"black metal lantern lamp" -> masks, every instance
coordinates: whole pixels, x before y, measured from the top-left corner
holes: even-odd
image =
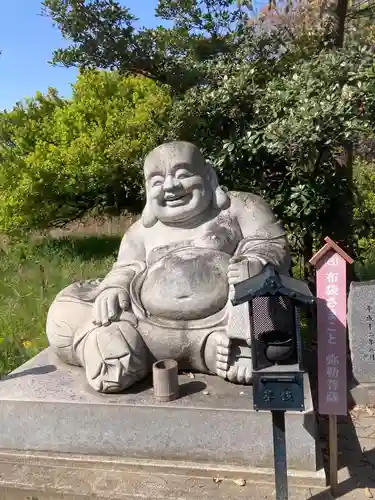
[[[253,372],[253,393],[254,409],[271,411],[304,410],[304,393],[302,349],[302,343],[300,327],[300,306],[308,304],[312,304],[315,300],[305,282],[278,273],[272,265],[267,265],[261,273],[234,286],[234,297],[232,301],[234,306],[247,302],[249,303],[250,325]]]
[[[255,410],[271,410],[273,432],[276,500],[288,500],[286,444],[285,433],[285,412],[289,410],[304,411],[304,375],[302,355],[302,342],[300,326],[300,306],[311,304],[315,301],[306,283],[278,273],[272,265],[267,265],[259,274],[234,286],[234,297],[232,301],[234,306],[249,302],[250,337],[252,357],[253,402]]]

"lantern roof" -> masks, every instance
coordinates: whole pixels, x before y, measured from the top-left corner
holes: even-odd
[[[294,301],[299,303],[308,304],[314,303],[315,299],[305,281],[300,280],[281,274],[270,264],[267,264],[260,273],[253,277],[234,285],[234,297],[231,302],[234,306],[251,301],[258,297],[267,296],[283,296],[288,297]]]

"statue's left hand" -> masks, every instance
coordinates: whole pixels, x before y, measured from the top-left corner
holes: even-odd
[[[233,257],[230,261],[228,269],[228,284],[233,285],[242,282],[251,277],[256,275],[262,271],[263,267],[262,263],[260,261],[243,256],[239,256],[237,257]]]
[[[129,308],[129,295],[123,288],[110,288],[102,291],[95,300],[93,308],[93,323],[98,326],[107,326],[118,317],[121,311]]]

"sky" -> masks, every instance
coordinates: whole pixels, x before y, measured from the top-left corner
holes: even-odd
[[[69,44],[63,39],[58,29],[54,27],[51,19],[41,16],[41,0],[1,0],[0,31],[0,91],[0,111],[11,108],[19,101],[26,97],[33,97],[38,90],[45,94],[50,86],[56,88],[61,96],[69,98],[71,94],[71,85],[76,80],[77,69],[53,66],[49,64],[54,49],[61,48]],[[159,25],[161,21],[153,16],[158,0],[122,0],[123,4],[130,8],[131,12],[140,19],[138,25],[150,27]],[[258,0],[258,4],[265,0]]]
[[[57,28],[53,26],[51,19],[41,16],[41,0],[3,0],[1,5],[0,26],[0,85],[0,110],[9,109],[25,97],[31,97],[35,95],[36,91],[47,92],[48,87],[55,87],[63,97],[69,97],[71,93],[71,85],[76,80],[77,70],[73,68],[67,68],[52,66],[49,62],[52,58],[53,50],[67,45]],[[148,27],[155,26],[161,22],[154,17],[154,11],[158,0],[126,0],[122,3],[128,6],[134,15],[140,18],[140,23]]]

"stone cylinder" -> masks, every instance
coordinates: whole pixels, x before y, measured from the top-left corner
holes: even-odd
[[[178,365],[176,361],[172,359],[159,360],[153,364],[153,380],[154,396],[158,402],[167,402],[177,399],[179,391],[178,378]]]

